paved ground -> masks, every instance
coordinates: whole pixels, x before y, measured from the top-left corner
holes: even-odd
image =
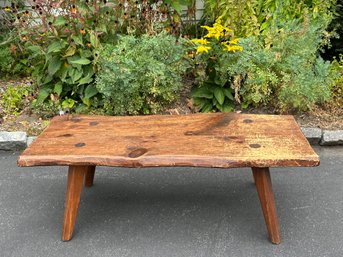
[[[227,170],[172,168],[154,169],[123,169],[101,168],[97,174],[94,187],[83,192],[80,208],[73,240],[64,244],[60,239],[66,183],[66,167],[17,168],[15,163],[18,153],[0,153],[0,257],[97,256],[118,256],[160,257],[179,256],[192,257],[231,256],[244,257],[289,256],[293,257],[312,256],[324,257],[343,256],[343,148],[316,148],[321,157],[321,166],[317,168],[273,169],[272,175],[283,240],[280,246],[273,245],[267,240],[266,229],[249,169],[238,169]]]

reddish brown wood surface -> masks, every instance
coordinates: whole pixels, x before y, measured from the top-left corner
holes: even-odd
[[[69,169],[68,174],[67,191],[66,196],[64,216],[64,220],[62,232],[62,241],[69,241],[72,237],[73,232],[79,204],[81,194],[83,186],[84,178],[88,168],[87,166],[70,166]]]
[[[264,217],[268,232],[269,237],[272,243],[276,244],[280,244],[281,240],[280,234],[280,230],[277,215],[274,197],[269,169],[270,168],[252,168],[254,178],[257,191],[260,201]]]
[[[87,170],[85,178],[85,186],[87,187],[91,187],[93,184],[95,172],[95,166],[89,166],[88,165]]]
[[[214,113],[212,114],[199,114],[172,116],[141,116],[119,117],[89,116],[69,116],[55,117],[48,127],[18,159],[18,165],[23,166],[50,165],[93,165],[135,167],[160,166],[189,166],[226,168],[237,167],[311,166],[319,165],[319,158],[308,143],[292,116],[260,115],[226,113]]]

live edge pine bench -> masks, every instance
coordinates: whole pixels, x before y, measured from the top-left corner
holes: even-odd
[[[280,167],[301,166],[306,167],[319,165],[319,158],[308,143],[292,116],[233,114],[216,113],[215,114],[201,114],[170,116],[142,116],[120,117],[86,116],[63,116],[54,118],[46,130],[22,154],[18,159],[18,166],[43,166],[62,165],[69,166],[62,238],[65,241],[71,240],[82,189],[84,184],[87,188],[92,186],[96,166],[137,167],[164,167],[171,166],[228,168],[251,167],[271,243],[280,244],[280,233],[270,175],[268,167]]]

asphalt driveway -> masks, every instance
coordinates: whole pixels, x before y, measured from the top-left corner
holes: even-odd
[[[248,257],[283,256],[299,257],[306,256],[335,257],[343,256],[343,147],[321,148],[315,149],[321,158],[321,166],[314,168],[297,168],[271,169],[273,184],[281,228],[282,242],[278,247],[268,242],[266,229],[250,169],[229,169],[162,168],[124,169],[102,167],[97,170],[94,187],[83,191],[73,239],[69,242],[60,241],[63,214],[67,167],[47,167],[19,168],[15,165],[18,153],[0,152],[0,257],[97,256],[114,256],[165,257],[172,256],[197,257],[226,256]]]

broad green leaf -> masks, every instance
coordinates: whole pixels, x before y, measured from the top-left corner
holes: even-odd
[[[70,61],[68,61],[72,64],[87,65],[91,63],[91,61],[89,59],[85,58],[79,58],[81,59]]]
[[[91,45],[95,48],[98,48],[99,46],[99,40],[97,34],[96,36],[96,32],[92,31],[90,33],[90,41]]]
[[[201,111],[207,113],[205,112],[209,112],[213,109],[213,105],[210,103],[205,104],[202,108]]]
[[[42,76],[42,80],[44,77],[43,85],[50,83],[53,79],[53,77],[49,75],[47,76]]]
[[[54,92],[57,93],[58,96],[60,96],[62,92],[63,88],[62,82],[59,82],[55,84],[54,88]]]
[[[53,24],[55,26],[61,26],[65,24],[66,23],[66,19],[62,16],[58,16],[56,20]]]
[[[75,102],[73,99],[66,98],[62,103],[62,108],[64,109],[68,108],[72,108],[74,106]]]
[[[94,85],[88,85],[86,88],[84,94],[85,92],[85,98],[88,98],[89,99],[94,96],[98,93],[98,91]]]
[[[221,87],[216,87],[214,90],[214,95],[220,105],[222,105],[224,103],[225,97],[224,93]]]
[[[69,70],[69,75],[73,82],[73,84],[82,77],[83,73],[82,69],[80,70],[79,70],[75,68]]]
[[[229,99],[233,101],[234,99],[233,95],[232,94],[232,90],[229,88],[224,88],[223,91],[226,97]]]
[[[216,106],[218,109],[219,110],[222,112],[231,112],[235,109],[230,105],[226,104],[222,105],[217,104]]]
[[[81,45],[83,45],[82,37],[79,35],[73,35],[72,38],[76,44]]]
[[[48,53],[52,53],[53,51],[53,53],[60,52],[61,50],[64,46],[64,44],[60,42],[56,42],[52,43],[51,45],[49,45],[48,49]]]
[[[202,87],[195,89],[192,93],[192,97],[204,98],[211,99],[213,98],[213,94],[208,88],[204,87]]]
[[[69,46],[65,53],[66,54],[62,57],[66,57],[73,56],[74,55],[76,51],[76,47],[74,46]]]
[[[40,50],[42,50],[40,46],[30,45],[32,46],[28,46],[27,49],[35,53],[38,53],[42,51]]]
[[[91,106],[91,102],[89,98],[83,98],[82,101],[87,107],[90,107]]]
[[[36,104],[40,104],[44,102],[47,97],[48,97],[51,91],[51,89],[49,88],[42,88],[39,92],[37,99],[37,100]]]
[[[230,112],[234,111],[234,108],[232,106],[228,105],[225,105],[223,106],[221,111],[224,112]]]
[[[56,56],[54,57],[53,57],[49,63],[48,70],[49,75],[52,76],[59,70],[62,64],[62,62],[59,57],[60,56]]]
[[[28,59],[21,59],[20,62],[21,63],[25,65],[27,65],[28,61]]]
[[[93,79],[91,74],[88,74],[87,76],[83,78],[79,81],[79,85],[87,84],[92,82],[93,80]]]

